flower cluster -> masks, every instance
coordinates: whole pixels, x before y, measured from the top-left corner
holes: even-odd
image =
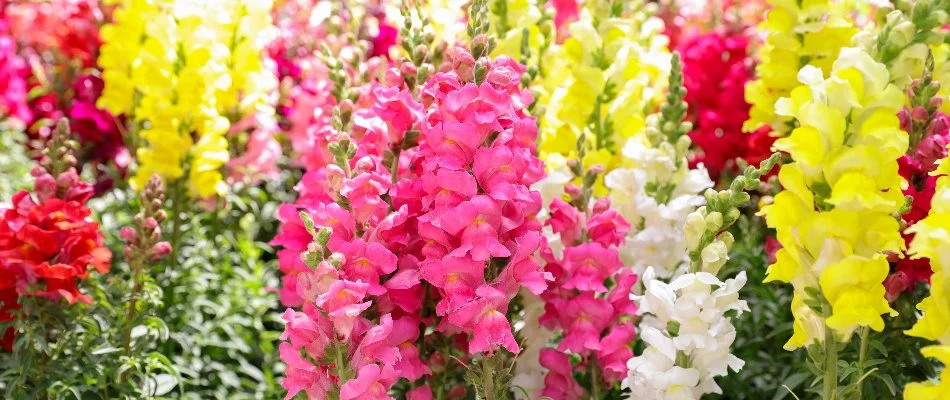
[[[502,56],[488,63],[476,53],[462,59],[480,59],[476,65],[461,65],[452,73],[437,73],[422,87],[423,102],[428,104],[416,161],[420,166],[422,211],[418,218],[419,236],[427,242],[422,251],[420,275],[443,295],[435,311],[451,326],[472,334],[469,353],[494,352],[501,346],[513,353],[519,352],[506,316],[509,301],[522,286],[536,294],[543,292],[551,276],[543,272],[534,255],[541,245],[540,224],[534,217],[542,207],[540,193],[529,188],[544,176],[543,163],[534,155],[538,129],[535,119],[526,113],[525,107],[533,101],[531,94],[519,87],[524,67],[507,57]],[[473,71],[470,82],[458,71]]]
[[[803,3],[768,0],[773,6],[760,26],[767,36],[759,54],[760,62],[756,69],[758,79],[747,84],[745,98],[752,106],[748,120],[743,124],[743,130],[751,132],[767,124],[777,134],[783,136],[791,130],[788,116],[780,114],[775,107],[778,99],[790,96],[791,90],[798,86],[796,76],[801,68],[807,65],[819,68],[824,74],[828,75],[840,49],[851,44],[851,39],[858,31],[853,20],[846,16],[854,10],[852,2],[834,2],[826,0],[811,1]]]
[[[738,314],[749,310],[745,302],[739,299],[738,292],[746,282],[745,271],[734,278],[723,281],[716,277],[728,259],[728,253],[734,239],[726,230],[738,220],[739,212],[737,208],[750,199],[744,191],[761,187],[759,178],[774,166],[778,157],[772,156],[758,169],[750,166],[727,189],[719,193],[707,188],[703,199],[689,201],[675,208],[688,213],[682,221],[672,220],[663,221],[665,226],[679,229],[684,240],[674,246],[667,245],[666,264],[654,264],[669,267],[663,273],[668,282],[658,278],[654,265],[646,264],[642,295],[633,297],[639,301],[638,314],[643,316],[638,328],[646,345],[643,353],[628,361],[629,374],[624,384],[636,399],[669,398],[698,398],[707,393],[722,393],[714,379],[743,368],[743,362],[729,352],[736,335],[735,329],[727,312],[734,311]],[[682,121],[686,113],[685,95],[678,56],[674,55],[670,83],[670,94],[660,113],[652,116],[647,136],[651,144],[668,152],[666,157],[675,168],[685,170],[685,148],[689,146],[688,132],[691,124]],[[705,171],[700,169],[680,173],[680,178],[656,182],[644,186],[642,190],[652,192],[653,205],[672,200],[680,185],[689,186],[682,176],[692,172],[704,184],[689,190],[698,190],[709,186]],[[677,195],[688,200],[691,195],[682,193]],[[670,144],[671,140],[678,144],[674,149]],[[642,232],[632,239],[635,244]],[[688,268],[681,264],[688,259]]]
[[[906,332],[909,335],[937,341],[937,345],[926,347],[922,350],[924,356],[936,358],[946,365],[950,365],[950,304],[950,279],[947,275],[950,258],[945,250],[950,242],[950,185],[950,180],[947,176],[950,171],[950,165],[944,157],[934,174],[941,176],[937,179],[935,194],[933,198],[931,213],[907,230],[916,236],[910,244],[910,253],[916,258],[928,258],[934,274],[931,279],[930,296],[923,300],[918,306],[923,315],[913,328]],[[935,400],[950,396],[950,376],[945,369],[937,382],[911,383],[906,386],[903,399]]]
[[[684,134],[690,131],[690,123],[680,124],[686,114],[686,106],[682,101],[686,94],[682,86],[682,76],[678,56],[674,56],[670,78],[670,95],[663,107],[663,113],[650,115],[646,129],[627,141],[621,153],[628,167],[622,167],[608,173],[605,179],[612,205],[633,227],[627,234],[621,249],[621,256],[626,265],[631,265],[635,274],[642,275],[648,267],[653,267],[656,275],[662,278],[669,278],[682,272],[686,259],[686,242],[683,230],[687,216],[703,204],[704,200],[700,193],[710,187],[712,183],[704,167],[699,164],[696,169],[689,169],[686,155],[690,145],[689,137]]]
[[[544,349],[538,354],[540,365],[548,370],[544,380],[545,386],[539,394],[556,399],[579,399],[584,392],[571,370],[587,370],[593,397],[626,377],[628,360],[634,356],[629,344],[634,341],[635,331],[631,318],[637,309],[630,298],[631,290],[637,279],[630,269],[623,266],[618,251],[631,225],[616,211],[610,208],[610,201],[604,197],[588,208],[590,200],[580,192],[567,188],[568,195],[573,194],[570,203],[556,198],[549,206],[550,218],[545,221],[545,231],[550,247],[545,247],[541,253],[545,263],[545,269],[553,275],[554,283],[540,296],[544,303],[544,314],[539,317],[540,324],[547,330],[559,334],[560,340],[555,349]],[[569,360],[563,365],[552,365],[551,359],[569,359],[569,354],[578,355],[582,361],[574,367]],[[589,185],[593,183],[599,166],[589,172],[585,182]],[[612,287],[605,286],[606,281],[612,283]]]
[[[645,14],[649,7],[630,9],[623,7],[608,7],[601,2],[585,2],[577,20],[567,25],[568,36],[561,45],[552,48],[543,60],[546,64],[541,79],[541,85],[549,95],[542,98],[538,107],[541,112],[541,156],[552,169],[563,165],[566,159],[576,158],[576,142],[581,137],[585,138],[587,150],[582,162],[585,169],[600,163],[608,172],[622,165],[622,158],[617,151],[628,139],[644,129],[646,116],[659,105],[669,71],[670,57],[666,37],[660,34],[663,28],[662,20]],[[595,186],[596,195],[602,196],[608,193],[601,179]]]
[[[689,115],[694,127],[689,136],[699,150],[690,159],[691,167],[701,163],[706,167],[712,179],[717,180],[721,174],[734,175],[738,170],[737,162],[741,159],[750,165],[757,165],[771,155],[770,147],[774,141],[768,126],[763,126],[751,134],[742,133],[742,123],[748,119],[750,105],[745,101],[744,90],[746,83],[752,79],[751,60],[748,54],[749,41],[743,32],[713,32],[685,37],[676,49],[682,54],[684,85],[687,90],[686,101],[689,106]]]
[[[13,206],[0,214],[0,277],[0,321],[10,321],[16,317],[20,299],[29,295],[56,301],[64,298],[68,303],[89,302],[90,298],[79,290],[77,284],[88,276],[92,269],[105,274],[110,268],[111,253],[104,245],[98,224],[91,219],[91,210],[84,204],[93,194],[92,184],[81,181],[74,167],[76,162],[71,149],[75,144],[68,140],[69,133],[65,122],[60,122],[50,146],[38,167],[34,167],[35,186],[32,194],[26,191],[17,193],[11,200]],[[10,351],[14,333],[11,327],[3,333],[2,347]]]
[[[647,346],[644,353],[629,361],[630,377],[624,384],[631,389],[633,399],[699,398],[705,393],[722,393],[714,378],[728,374],[728,368],[737,371],[745,364],[729,352],[736,335],[735,328],[726,313],[733,310],[739,314],[749,310],[745,301],[739,299],[738,291],[746,284],[745,272],[741,272],[737,277],[722,281],[713,274],[707,272],[689,273],[678,276],[669,283],[656,279],[653,269],[648,269],[644,276],[645,295],[637,298],[639,302],[639,314],[646,314],[640,325],[640,334]]]
[[[263,61],[262,50],[273,35],[270,17],[271,1],[210,1],[197,3],[179,0],[164,0],[156,2],[128,1],[115,11],[113,23],[103,26],[101,33],[104,42],[98,61],[103,70],[105,89],[96,104],[115,115],[124,114],[136,124],[145,126],[137,133],[143,142],[136,155],[140,165],[132,182],[140,189],[155,172],[170,181],[188,175],[189,188],[198,198],[223,193],[226,189],[220,169],[229,159],[227,135],[232,116],[242,117],[269,107],[269,96],[276,83]]]
[[[17,42],[11,35],[5,20],[0,19],[0,119],[15,118],[22,124],[29,123],[33,117],[27,102],[27,95],[28,87],[25,77],[28,73],[25,60],[17,54]]]
[[[784,246],[776,254],[776,262],[769,267],[767,281],[789,282],[796,288],[791,310],[795,316],[794,334],[785,347],[791,349],[821,341],[826,348],[835,348],[835,341],[847,341],[856,329],[863,326],[879,331],[884,328],[883,314],[893,312],[885,299],[883,282],[889,269],[885,252],[900,252],[904,246],[895,217],[905,202],[901,190],[904,181],[898,173],[898,160],[908,147],[908,135],[901,130],[897,114],[905,101],[902,92],[890,83],[886,67],[859,48],[845,48],[834,62],[830,76],[824,77],[819,67],[805,66],[798,75],[803,84],[775,104],[779,115],[794,118],[800,125],[789,136],[776,141],[775,148],[789,153],[794,162],[783,166],[778,176],[784,190],[775,197],[773,204],[763,209],[769,226],[776,229],[778,241]]]
[[[76,61],[83,67],[94,67],[101,41],[98,28],[108,17],[107,12],[101,8],[97,0],[55,0],[39,2],[13,2],[0,11],[11,24],[10,29],[24,47],[28,47],[38,53],[56,52],[59,57]]]
[[[929,214],[936,187],[936,177],[931,174],[937,167],[937,163],[947,155],[946,147],[950,140],[947,117],[938,111],[944,101],[937,95],[942,88],[941,84],[933,80],[934,65],[931,59],[921,79],[915,80],[908,90],[907,94],[911,104],[898,113],[901,129],[909,135],[910,143],[908,152],[899,159],[899,173],[908,183],[903,193],[911,198],[910,207],[902,216],[904,226],[912,226]],[[902,292],[914,290],[919,283],[928,280],[932,273],[929,261],[925,258],[904,257],[895,261],[892,256],[893,270],[885,282],[888,301],[894,302]],[[914,235],[905,230],[902,234],[907,245],[913,240]]]

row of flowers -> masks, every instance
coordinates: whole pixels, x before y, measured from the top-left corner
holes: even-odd
[[[259,252],[240,244],[239,264],[268,263],[280,272],[267,321],[245,322],[260,331],[277,328],[252,379],[280,383],[265,394],[320,399],[440,398],[677,399],[723,393],[722,382],[743,368],[738,325],[764,300],[746,297],[761,285],[735,256],[752,228],[768,239],[753,246],[770,260],[764,279],[777,294],[788,289],[788,351],[806,347],[798,382],[773,391],[811,390],[825,399],[873,397],[878,384],[909,399],[944,399],[950,390],[937,378],[935,368],[896,380],[887,374],[887,346],[921,348],[910,336],[939,343],[922,349],[923,356],[950,362],[945,242],[949,241],[945,156],[950,138],[943,81],[950,77],[946,30],[950,1],[933,0],[887,6],[828,1],[706,4],[606,1],[433,1],[340,3],[300,0],[66,0],[0,3],[0,129],[34,158],[31,188],[12,195],[0,218],[0,317],[4,364],[19,374],[0,374],[0,389],[15,397],[53,398],[88,391],[104,397],[184,396],[201,375],[185,355],[193,341],[166,318],[192,306],[175,297],[201,243],[188,242],[209,229],[211,248],[245,231],[268,231]],[[250,202],[254,188],[266,193],[257,220],[220,227],[221,215]],[[101,365],[103,378],[78,378],[86,363]],[[222,250],[196,262],[230,265]],[[235,290],[265,285],[252,279]]]

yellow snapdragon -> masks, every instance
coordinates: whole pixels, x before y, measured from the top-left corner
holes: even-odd
[[[602,164],[608,171],[620,166],[624,160],[619,150],[630,137],[645,132],[646,117],[657,109],[664,96],[671,58],[667,38],[661,34],[664,25],[659,19],[647,16],[645,9],[623,11],[617,15],[600,2],[587,2],[578,19],[569,25],[570,36],[560,45],[553,45],[544,56],[542,73],[536,85],[544,95],[539,97],[536,109],[540,116],[540,157],[545,160],[554,154],[576,159],[577,141],[584,134],[587,150],[582,162],[585,169],[595,164]],[[604,195],[607,191],[601,179],[595,185],[596,195]]]
[[[760,51],[760,62],[756,69],[758,79],[746,85],[746,100],[752,105],[748,119],[743,126],[744,131],[753,131],[764,125],[770,125],[773,131],[783,136],[790,130],[788,117],[778,114],[775,109],[775,104],[778,99],[789,96],[791,90],[797,86],[796,75],[801,68],[807,65],[819,68],[825,75],[829,74],[840,49],[851,44],[852,37],[858,31],[854,23],[847,15],[855,11],[854,2],[838,2],[827,0],[796,1],[792,0],[767,0],[773,7],[768,13],[766,19],[759,25],[759,29],[767,34],[765,42]]]
[[[909,335],[937,341],[937,345],[926,347],[921,351],[924,356],[938,359],[945,365],[950,365],[950,278],[947,274],[950,269],[950,176],[950,163],[944,159],[934,174],[942,176],[938,180],[929,215],[908,229],[908,233],[915,233],[909,252],[916,258],[923,257],[928,258],[934,273],[931,278],[930,295],[919,304],[918,309],[924,314],[913,327],[905,333]],[[939,382],[910,383],[906,386],[904,396],[905,400],[938,400],[950,397],[950,369],[944,368]]]
[[[128,115],[140,129],[138,133],[142,145],[137,149],[138,169],[131,183],[141,189],[152,174],[157,174],[171,181],[187,176],[190,191],[199,198],[223,193],[226,189],[220,169],[229,159],[226,135],[231,122],[249,113],[267,110],[270,106],[267,98],[276,84],[273,74],[265,69],[261,51],[274,33],[270,17],[271,0],[222,0],[202,1],[180,0],[126,0],[115,12],[113,22],[102,28],[103,44],[99,61],[106,87],[97,105],[115,114]]]
[[[821,339],[830,327],[839,340],[847,340],[856,329],[863,326],[879,331],[885,327],[881,314],[894,313],[885,299],[883,282],[890,269],[884,251],[900,252],[904,246],[896,216],[904,203],[901,189],[906,183],[898,173],[897,159],[908,149],[908,135],[900,129],[896,113],[904,105],[904,94],[890,80],[887,68],[860,48],[843,48],[826,77],[820,67],[808,65],[799,72],[798,79],[804,84],[790,90],[790,96],[776,101],[775,108],[777,115],[795,119],[799,125],[789,135],[776,141],[774,147],[789,154],[794,161],[782,167],[778,177],[784,190],[776,196],[773,203],[763,209],[769,227],[776,229],[778,241],[784,246],[776,255],[776,262],[769,267],[766,281],[790,282],[795,290],[793,302],[794,334],[786,345],[787,350],[797,348]]]

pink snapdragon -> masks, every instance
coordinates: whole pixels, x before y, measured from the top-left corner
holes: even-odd
[[[541,254],[546,263],[545,268],[554,274],[555,280],[553,287],[541,294],[545,311],[538,322],[549,330],[562,333],[556,349],[544,349],[541,354],[541,365],[548,369],[544,389],[541,394],[557,400],[580,398],[584,393],[575,379],[567,352],[581,356],[578,370],[588,372],[594,385],[612,385],[626,377],[626,362],[634,356],[630,346],[635,336],[633,324],[622,316],[635,314],[637,308],[629,297],[637,277],[629,268],[625,268],[619,256],[619,248],[630,225],[620,214],[610,208],[609,200],[592,201],[575,188],[566,188],[570,202],[554,198],[549,207],[549,217],[544,224],[550,227],[552,244],[556,239],[565,246],[558,257],[550,247],[541,248]],[[584,182],[593,182],[599,169],[592,168],[584,177]],[[598,370],[596,375],[591,371],[594,367]],[[566,366],[557,365],[560,359]]]
[[[474,60],[466,48],[455,47],[453,70],[436,74],[425,83],[422,90],[426,112],[421,128],[420,145],[413,164],[421,167],[423,198],[418,223],[419,236],[425,241],[421,249],[421,277],[438,290],[440,298],[435,314],[443,318],[439,329],[469,334],[468,353],[493,353],[502,347],[513,353],[521,351],[514,339],[507,316],[509,302],[523,285],[536,293],[542,292],[552,278],[533,257],[541,243],[540,226],[530,213],[540,210],[540,194],[529,187],[543,177],[543,164],[534,155],[537,130],[524,127],[537,125],[524,107],[533,101],[530,92],[518,87],[524,67],[504,56],[493,61],[483,60],[474,68]],[[480,82],[471,81],[477,76],[481,78]]]

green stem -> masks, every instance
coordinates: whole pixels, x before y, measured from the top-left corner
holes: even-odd
[[[171,245],[172,249],[171,260],[171,269],[175,270],[178,265],[178,260],[180,253],[180,245],[179,247],[181,224],[181,218],[183,198],[182,194],[183,184],[182,185],[183,180],[180,178],[174,182],[172,189],[173,204],[172,215],[171,214],[173,229],[172,227]]]
[[[491,358],[486,358],[482,360],[483,393],[485,400],[494,400],[494,378],[492,365]]]
[[[837,369],[838,353],[833,331],[830,327],[825,326],[825,350],[826,354],[825,361],[825,372],[823,382],[823,400],[834,400],[837,390]]]
[[[391,183],[394,184],[398,181],[398,175],[399,159],[401,151],[401,146],[397,147],[393,153],[393,159],[390,166],[391,178]]]
[[[857,399],[863,399],[863,380],[865,372],[865,368],[868,352],[870,328],[862,326],[860,334],[860,346],[858,366],[859,369],[856,378]]]
[[[600,379],[598,375],[598,368],[595,362],[592,360],[589,365],[590,365],[591,383],[591,400],[597,400],[601,399],[600,389]]]

